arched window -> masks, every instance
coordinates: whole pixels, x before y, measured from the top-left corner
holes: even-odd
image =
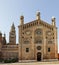
[[[29,48],[26,48],[26,52],[29,52]]]
[[[53,42],[50,40],[47,42],[51,44]]]
[[[26,40],[25,39],[24,44],[28,44],[29,42],[30,41]]]
[[[42,43],[42,40],[39,40],[39,39],[35,41],[35,43],[40,44]]]

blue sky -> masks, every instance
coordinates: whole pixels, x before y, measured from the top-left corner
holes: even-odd
[[[39,11],[41,12],[41,19],[49,23],[51,23],[51,19],[53,15],[54,16],[56,17],[56,25],[58,28],[58,37],[59,35],[59,0],[0,0],[0,30],[3,34],[6,33],[6,38],[8,43],[9,39],[9,34],[10,28],[13,22],[14,22],[16,28],[17,42],[18,44],[18,26],[20,23],[20,21],[19,20],[21,15],[24,15],[25,19],[24,17],[25,23],[27,22],[29,22],[36,19],[36,12]],[[58,38],[59,40],[59,37]],[[59,45],[58,46],[59,48]]]

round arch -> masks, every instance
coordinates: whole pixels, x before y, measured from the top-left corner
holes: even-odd
[[[41,61],[41,54],[42,56],[41,52],[38,52],[37,55],[37,61]]]

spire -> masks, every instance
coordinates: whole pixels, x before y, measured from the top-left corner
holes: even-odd
[[[14,21],[11,27],[11,31],[15,31],[15,28]]]
[[[14,22],[13,21],[12,28],[15,28]]]
[[[24,15],[20,16],[20,25],[23,25],[24,23],[24,16],[22,16]]]
[[[37,21],[39,19],[40,21],[40,13],[41,12],[37,11],[36,15]]]
[[[56,26],[56,18],[53,16],[51,20],[52,20],[52,25],[55,26]]]
[[[14,22],[13,23],[11,27],[11,30],[9,34],[9,43],[12,44],[16,44],[16,32]]]

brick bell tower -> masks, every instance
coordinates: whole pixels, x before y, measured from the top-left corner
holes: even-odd
[[[9,44],[11,45],[15,45],[16,43],[16,32],[14,22],[11,27],[11,29],[9,33]]]

